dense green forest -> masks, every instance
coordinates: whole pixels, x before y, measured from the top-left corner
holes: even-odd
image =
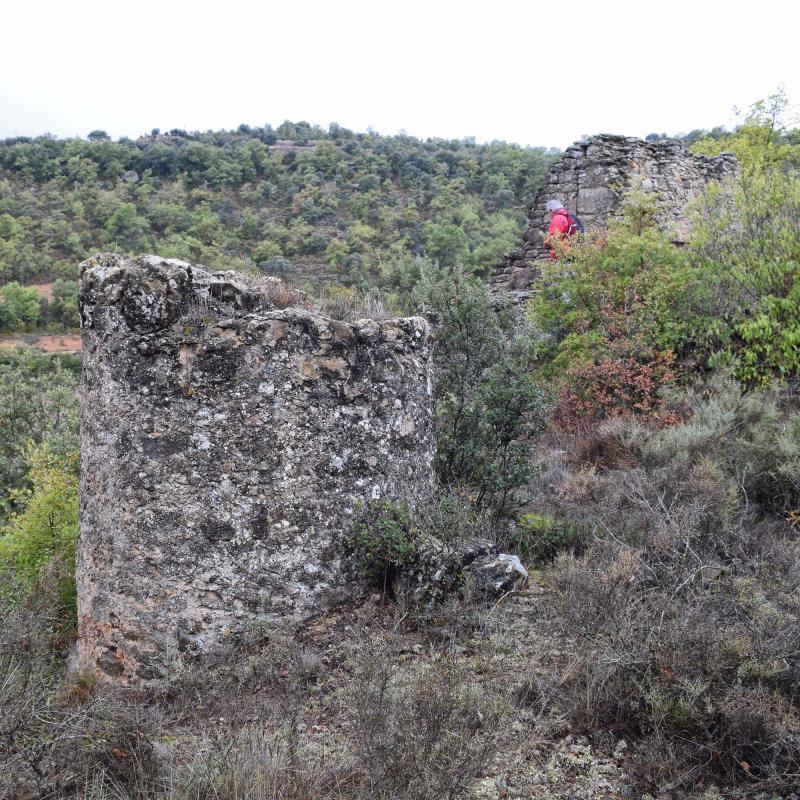
[[[50,137],[8,139],[0,144],[0,285],[6,285],[0,309],[0,330],[75,324],[74,283],[77,263],[97,251],[146,252],[202,263],[211,268],[261,271],[313,287],[332,282],[360,288],[379,285],[390,290],[413,280],[415,256],[425,255],[446,267],[458,263],[484,277],[503,254],[518,244],[527,201],[557,153],[541,148],[525,148],[500,142],[481,145],[469,141],[419,140],[411,137],[358,134],[334,124],[327,131],[302,123],[285,123],[274,129],[243,126],[232,132],[189,133],[177,130],[113,142],[100,130],[83,139],[60,140]],[[55,281],[52,301],[42,305],[37,294],[21,286]]]
[[[177,131],[113,143],[99,130],[86,140],[13,140],[0,146],[3,308],[6,328],[74,323],[74,263],[96,249],[148,251],[287,277],[310,286],[343,283],[354,296],[378,288],[401,308],[424,310],[433,320],[438,484],[418,507],[385,500],[363,505],[351,539],[369,600],[289,633],[255,627],[210,667],[177,652],[164,657],[160,686],[149,693],[99,683],[94,675],[68,673],[66,655],[74,638],[78,476],[76,372],[80,361],[21,351],[0,356],[0,757],[11,796],[124,800],[375,798],[402,800],[607,797],[734,798],[796,797],[800,767],[800,400],[800,131],[787,120],[786,98],[780,93],[753,106],[735,130],[694,131],[688,138],[697,153],[735,152],[742,168],[738,178],[712,187],[692,205],[693,236],[679,249],[658,226],[657,198],[633,190],[604,234],[576,239],[561,259],[545,265],[528,307],[503,306],[485,287],[487,269],[518,240],[525,202],[555,155],[543,150],[355,134],[332,125],[327,133],[301,124],[203,135]],[[529,588],[491,603],[463,584],[434,605],[422,605],[401,590],[427,542],[453,546],[488,537],[501,552],[518,554],[531,573]],[[56,279],[52,304],[36,303],[23,285]]]

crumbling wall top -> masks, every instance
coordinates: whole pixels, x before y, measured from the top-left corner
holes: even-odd
[[[661,208],[661,223],[677,243],[685,241],[689,233],[685,210],[690,199],[703,191],[710,182],[723,180],[736,174],[739,167],[734,156],[726,153],[712,158],[693,154],[681,139],[671,139],[649,142],[637,138],[610,134],[600,134],[567,148],[561,159],[552,166],[541,189],[534,196],[528,210],[528,225],[523,235],[522,247],[508,255],[496,269],[491,279],[492,289],[510,292],[520,300],[524,299],[539,273],[536,263],[549,257],[549,250],[543,242],[549,222],[546,206],[547,200],[560,200],[568,210],[577,215],[588,230],[604,227],[608,219],[616,210],[624,194],[634,187],[657,194]]]

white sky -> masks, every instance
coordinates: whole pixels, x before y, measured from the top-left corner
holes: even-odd
[[[50,132],[61,136],[84,135],[96,128],[133,138],[154,128],[201,130],[304,120],[326,126],[333,121],[360,132],[370,127],[386,135],[404,130],[414,136],[474,137],[479,141],[499,139],[526,144],[565,147],[584,134],[611,132],[642,136],[651,132],[673,133],[734,123],[733,106],[744,108],[784,84],[793,103],[800,101],[800,4],[795,0],[738,1],[676,0],[518,2],[514,0],[404,0],[400,2],[349,0],[265,0],[261,2],[185,0],[6,0],[2,14],[3,35],[0,50],[0,137]]]

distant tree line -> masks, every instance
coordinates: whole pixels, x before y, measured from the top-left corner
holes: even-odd
[[[327,131],[304,122],[286,122],[276,128],[241,126],[235,131],[192,133],[179,130],[114,141],[102,130],[92,131],[87,138],[19,137],[0,142],[0,284],[74,280],[77,262],[97,251],[152,252],[220,268],[257,270],[311,284],[336,283],[362,288],[393,281],[422,255],[447,268],[460,263],[471,273],[485,277],[505,252],[516,246],[525,222],[524,204],[540,184],[557,152],[496,142],[490,144],[357,133],[332,123]]]

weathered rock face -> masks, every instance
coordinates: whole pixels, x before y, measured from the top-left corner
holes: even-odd
[[[548,200],[557,199],[581,219],[588,230],[601,228],[617,208],[623,193],[634,186],[657,193],[662,207],[662,223],[671,233],[675,241],[685,241],[688,229],[684,214],[687,202],[705,189],[708,183],[734,175],[738,168],[734,155],[725,154],[712,158],[692,154],[681,140],[673,139],[649,143],[641,139],[603,134],[568,148],[563,158],[552,166],[543,186],[534,197],[528,211],[529,226],[523,236],[524,243],[521,249],[510,254],[497,268],[491,279],[492,288],[525,294],[539,274],[536,262],[550,256],[543,239],[550,221],[545,207]]]
[[[420,318],[343,323],[302,308],[271,309],[262,288],[233,273],[211,273],[181,261],[101,255],[81,264],[80,302],[83,334],[82,463],[78,566],[79,664],[127,681],[156,678],[158,661],[169,646],[209,652],[254,616],[274,620],[303,618],[347,597],[355,586],[344,547],[356,504],[371,498],[386,497],[413,501],[431,484],[434,437],[426,321]]]

